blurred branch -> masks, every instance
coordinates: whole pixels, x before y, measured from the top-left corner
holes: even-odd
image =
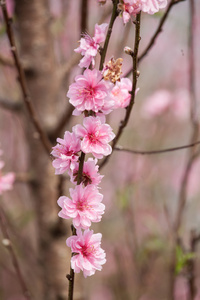
[[[34,176],[31,173],[27,172],[22,173],[22,172],[20,173],[15,173],[15,183],[33,183],[35,180]]]
[[[194,48],[194,44],[195,28],[194,24],[195,20],[195,13],[194,0],[190,0],[189,4],[189,13],[190,17],[189,34],[188,49],[189,57],[188,55],[189,73],[189,86],[191,101],[190,109],[191,115],[191,122],[193,127],[193,131],[191,137],[191,143],[195,143],[199,135],[199,125],[198,121],[196,117],[197,107],[197,101],[195,93],[195,83]],[[176,263],[176,258],[175,254],[178,236],[179,236],[179,231],[186,203],[187,197],[187,189],[189,178],[193,165],[200,154],[200,151],[195,148],[191,148],[188,154],[188,158],[187,162],[181,183],[180,191],[179,195],[177,212],[176,213],[175,220],[173,228],[174,234],[174,238],[175,243],[173,251],[174,253],[172,256],[172,271],[176,270],[175,269]],[[172,299],[174,299],[175,289],[175,276],[173,276],[171,280],[171,293]],[[191,291],[193,295],[194,290]],[[189,286],[191,288],[190,283]]]
[[[81,34],[85,32],[87,30],[88,26],[87,27],[88,15],[88,0],[81,0],[81,6],[80,8],[81,12],[80,16],[81,14],[80,23],[80,32]]]
[[[168,17],[171,10],[173,6],[180,2],[184,1],[186,0],[171,0],[171,2],[169,4],[167,9],[164,14],[160,20],[159,24],[149,43],[145,49],[142,53],[138,58],[138,63],[147,55],[149,51],[154,45],[157,38],[162,31],[163,30],[163,26]],[[125,73],[124,77],[128,77],[131,74],[132,70],[132,68]]]
[[[68,59],[67,63],[62,65],[58,71],[58,76],[59,80],[64,80],[65,78],[69,73],[74,66],[77,65],[80,59],[80,55],[76,54],[78,53],[73,53],[69,59]]]
[[[63,129],[69,122],[72,116],[72,111],[73,113],[74,108],[71,104],[65,111],[63,115],[63,116],[60,117],[59,121],[52,132],[49,133],[49,137],[52,142],[54,142],[56,139],[60,134]]]
[[[0,98],[0,107],[2,107],[4,109],[11,110],[9,111],[14,111],[16,112],[21,111],[21,110],[23,106],[21,102],[17,101],[12,101],[2,98]]]
[[[138,15],[137,13],[135,24],[135,34],[134,51],[130,55],[132,58],[132,62],[133,66],[132,71],[133,69],[132,91],[130,92],[131,94],[131,98],[129,106],[126,109],[126,113],[124,118],[120,123],[120,127],[119,125],[118,131],[112,143],[112,148],[114,149],[121,135],[129,120],[133,105],[134,105],[135,97],[135,93],[137,84],[138,74],[137,66],[138,62],[138,57],[139,43],[141,39],[140,34],[140,29],[141,11]],[[101,168],[106,164],[111,156],[112,155],[109,155],[101,162],[100,167]]]
[[[0,6],[1,6],[6,26],[7,35],[10,43],[11,50],[18,73],[20,86],[22,91],[23,96],[23,100],[26,106],[30,116],[31,120],[33,123],[39,135],[39,137],[43,146],[47,153],[49,156],[49,154],[51,150],[51,144],[46,134],[42,128],[38,119],[34,108],[31,99],[28,89],[25,76],[24,71],[21,65],[19,57],[16,46],[15,41],[14,35],[12,27],[12,20],[9,18],[5,0],[0,0]]]
[[[100,24],[104,23],[107,18],[109,17],[112,12],[113,6],[112,8],[112,3],[111,5],[106,7],[104,12],[99,21],[98,20],[98,24]]]
[[[14,67],[15,65],[13,61],[13,60],[8,57],[4,56],[5,55],[0,54],[0,64],[1,64],[5,66]]]
[[[195,283],[195,257],[194,257],[189,260],[188,261],[187,267],[188,271],[188,281],[190,296],[189,300],[194,300],[197,292],[197,289]],[[192,230],[190,234],[190,247],[189,252],[195,255],[197,249],[197,245],[200,241],[200,234],[196,234],[195,230]]]
[[[7,248],[10,254],[13,265],[17,275],[17,279],[18,279],[24,295],[25,299],[30,300],[31,298],[30,294],[27,287],[22,274],[19,263],[14,250],[8,233],[6,224],[4,216],[0,206],[0,225],[3,236],[3,240],[2,241],[3,245]]]
[[[143,150],[137,150],[125,148],[119,145],[114,147],[114,150],[127,152],[135,154],[148,155],[159,154],[163,153],[176,151],[193,147],[199,144],[200,144],[200,141],[199,141],[186,145],[177,147],[169,148],[158,150],[151,150],[147,151]]]
[[[103,68],[103,66],[105,59],[108,46],[112,31],[113,26],[116,18],[117,18],[118,14],[117,7],[119,0],[113,0],[113,8],[111,17],[105,41],[104,46],[100,53],[101,57],[100,63],[99,70],[102,70]]]

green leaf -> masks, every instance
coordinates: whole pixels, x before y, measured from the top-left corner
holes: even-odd
[[[187,264],[189,260],[194,259],[195,257],[195,253],[191,252],[184,253],[181,247],[179,246],[177,246],[176,249],[176,267],[175,272],[177,276],[183,269]]]

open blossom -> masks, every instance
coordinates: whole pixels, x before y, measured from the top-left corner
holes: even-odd
[[[80,141],[74,133],[69,133],[71,132],[66,131],[64,135],[64,139],[58,138],[57,139],[58,144],[57,145],[53,147],[53,151],[50,153],[57,159],[55,159],[52,164],[55,169],[55,174],[62,174],[66,171],[71,169],[72,170],[74,169],[75,165],[79,158],[78,154],[77,154],[80,150]]]
[[[121,12],[123,19],[124,24],[125,24],[132,18],[130,17],[134,17],[141,11],[145,12],[149,14],[154,14],[160,10],[161,9],[166,7],[167,5],[167,0],[121,0],[119,4],[118,3],[118,8]]]
[[[80,112],[92,110],[92,111],[97,112],[102,109],[104,105],[104,101],[110,91],[111,85],[103,80],[102,81],[102,76],[101,72],[95,69],[91,70],[88,69],[84,71],[83,75],[76,76],[75,80],[76,82],[70,85],[67,95],[70,99],[69,101],[76,109],[76,111]]]
[[[85,186],[89,184],[92,184],[98,186],[100,183],[103,177],[104,176],[100,175],[98,171],[99,167],[97,164],[97,159],[94,159],[90,158],[85,162],[84,163],[82,175],[82,182]],[[77,177],[79,168],[79,164],[77,162],[76,165],[71,175],[71,180],[74,184],[77,180]]]
[[[153,14],[157,12],[161,9],[166,7],[167,5],[167,0],[142,0],[142,10],[143,12],[147,12],[149,14]]]
[[[112,131],[112,129],[109,125],[104,123],[100,117],[93,117],[92,116],[84,118],[83,122],[83,126],[79,124],[73,127],[73,131],[76,135],[82,139],[81,144],[81,150],[85,153],[92,153],[96,158],[101,159],[105,154],[105,156],[109,155],[112,151],[112,147],[108,144],[110,141],[114,139],[115,135]]]
[[[58,199],[58,205],[63,209],[59,212],[59,216],[66,219],[72,218],[74,227],[77,228],[87,229],[91,226],[91,222],[100,222],[105,209],[105,205],[101,203],[103,198],[103,195],[99,193],[98,188],[94,185],[89,185],[84,187],[83,183],[75,187],[75,189],[70,189],[70,193],[71,199],[67,197],[63,196]]]
[[[142,7],[142,0],[121,0],[119,4],[118,3],[118,8],[121,12],[124,24],[125,24],[129,21],[132,16],[134,17],[141,11]]]
[[[2,191],[11,190],[13,188],[13,184],[15,179],[15,174],[12,172],[10,172],[6,174],[5,175],[1,174],[1,170],[0,173],[0,195],[4,192]],[[4,164],[4,162],[2,161],[0,161],[0,170],[3,168]]]
[[[94,59],[94,58],[97,54],[98,50],[100,46],[100,43],[104,42],[106,33],[106,31],[108,24],[104,23],[100,25],[96,24],[95,26],[95,30],[94,37],[90,37],[87,33],[83,34],[81,39],[80,42],[80,46],[73,51],[80,53],[84,56],[81,60],[79,64],[80,67],[83,68],[89,68],[91,62],[93,67],[95,62]]]
[[[132,90],[132,82],[127,78],[122,78],[121,81],[117,81],[114,87],[111,92],[111,96],[114,101],[114,108],[124,108],[128,106],[130,102],[131,96],[132,95],[128,92]]]
[[[101,245],[101,240],[102,236],[100,233],[94,234],[93,235],[93,231],[88,229],[83,232],[79,229],[77,231],[77,236],[72,236],[67,239],[66,243],[68,247],[71,247],[72,252],[76,254],[71,258],[71,266],[75,273],[79,273],[81,269],[83,272],[84,277],[90,276],[94,274],[96,270],[100,270],[102,269],[102,265],[106,262],[105,254],[104,250],[100,247]]]

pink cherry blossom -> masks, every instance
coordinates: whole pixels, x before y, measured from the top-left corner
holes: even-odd
[[[83,126],[79,124],[73,127],[73,131],[76,135],[82,139],[81,144],[81,150],[85,153],[92,153],[96,158],[101,159],[104,155],[106,156],[112,153],[112,147],[108,144],[110,141],[114,139],[115,135],[112,131],[112,128],[107,124],[99,117],[93,117],[92,116],[84,118],[83,122]]]
[[[99,193],[99,191],[95,185],[89,185],[84,187],[83,183],[75,187],[75,189],[70,189],[70,193],[71,199],[67,197],[63,196],[58,199],[58,205],[63,209],[59,212],[59,216],[66,219],[72,218],[74,227],[77,228],[87,229],[91,226],[91,222],[100,222],[105,209],[105,205],[101,203],[103,198],[103,195]]]
[[[99,166],[97,164],[97,159],[94,159],[90,158],[85,162],[84,163],[82,177],[82,182],[85,186],[89,184],[92,184],[98,186],[100,183],[103,177],[103,176],[98,173]],[[71,181],[76,184],[78,172],[79,166],[79,165],[77,162],[76,165],[71,175]]]
[[[188,90],[184,89],[179,89],[173,92],[163,89],[157,91],[149,97],[147,99],[144,104],[142,108],[142,115],[146,118],[150,118],[163,115],[164,113],[168,113],[176,118],[181,121],[187,119],[189,119],[190,115],[190,101],[189,94]]]
[[[120,2],[122,3],[118,4],[118,7],[122,14],[124,24],[125,24],[129,21],[132,16],[134,17],[141,11],[142,7],[142,5],[141,0],[121,0]]]
[[[94,37],[91,37],[86,33],[81,36],[83,36],[80,41],[80,46],[73,51],[80,53],[84,56],[81,60],[79,64],[80,67],[83,68],[88,68],[92,62],[92,66],[94,67],[94,62],[95,64],[94,58],[97,54],[98,50],[100,46],[100,43],[104,42],[106,33],[106,31],[108,24],[104,23],[100,25],[96,24],[95,26],[95,30]]]
[[[123,19],[124,24],[125,24],[132,18],[130,17],[134,17],[141,11],[145,12],[149,14],[154,14],[160,10],[160,9],[165,8],[167,4],[167,0],[121,0],[119,4],[118,3],[118,7],[121,12]]]
[[[71,132],[66,131],[64,135],[64,139],[58,138],[57,139],[58,144],[57,145],[53,147],[53,151],[51,153],[56,159],[52,162],[53,166],[55,169],[55,174],[62,174],[66,171],[71,170],[69,169],[73,170],[75,166],[75,163],[78,161],[79,157],[77,153],[80,151],[80,141],[74,133],[69,133]]]
[[[69,101],[72,105],[76,107],[76,111],[80,112],[92,110],[92,111],[97,112],[102,109],[104,105],[104,101],[108,94],[112,85],[113,84],[109,84],[103,80],[102,79],[102,75],[100,71],[96,70],[97,69],[91,70],[88,69],[84,71],[83,75],[76,76],[75,80],[76,82],[70,85],[67,95],[70,99]]]
[[[83,272],[84,277],[90,276],[94,274],[96,270],[100,270],[102,269],[102,265],[105,264],[106,260],[105,256],[105,251],[100,247],[101,245],[101,240],[102,236],[100,233],[94,234],[93,235],[93,231],[88,229],[83,232],[79,229],[77,231],[77,236],[72,236],[68,238],[66,242],[67,246],[71,247],[72,252],[76,254],[71,258],[71,266],[75,273],[79,273],[81,269]]]
[[[12,172],[10,172],[4,175],[0,172],[0,195],[4,192],[2,191],[11,190],[13,188],[13,184],[15,179],[15,174]],[[0,161],[0,170],[3,168],[4,164],[4,162],[2,161]]]
[[[166,7],[167,5],[167,0],[141,0],[142,4],[142,10],[143,12],[147,12],[149,14],[155,14],[157,12],[161,9]]]
[[[114,101],[114,108],[124,108],[128,106],[130,102],[131,96],[132,95],[128,92],[132,90],[132,83],[130,79],[126,78],[122,78],[121,81],[117,81],[114,87],[111,92],[111,96]]]
[[[144,104],[142,108],[142,115],[147,118],[152,118],[150,117],[158,116],[169,110],[171,103],[172,96],[171,95],[170,91],[162,89],[155,92],[155,93],[148,97]]]

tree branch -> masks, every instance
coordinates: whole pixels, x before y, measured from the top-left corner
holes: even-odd
[[[155,32],[149,42],[149,43],[145,49],[142,53],[138,58],[138,63],[140,63],[142,59],[146,56],[151,49],[155,43],[156,40],[161,32],[162,32],[164,24],[166,21],[173,6],[178,3],[186,0],[171,0],[171,2],[169,4],[167,9],[164,14],[160,20],[159,24]],[[124,76],[124,77],[128,77],[131,73],[132,72],[132,68],[126,72]]]
[[[187,198],[187,189],[189,178],[193,165],[200,154],[200,150],[197,151],[196,148],[191,148],[188,154],[188,158],[181,184],[178,202],[178,206],[177,210],[174,224],[173,228],[174,236],[174,242],[175,244],[172,250],[172,256],[171,271],[173,272],[171,280],[171,298],[174,299],[175,289],[175,279],[174,272],[176,264],[176,254],[175,256],[177,242],[179,234],[179,228],[180,230],[182,220]],[[189,36],[188,49],[189,54],[188,58],[189,68],[189,86],[191,101],[190,109],[191,115],[191,122],[193,127],[193,131],[191,137],[191,142],[194,144],[199,135],[199,124],[196,117],[197,105],[197,101],[195,93],[195,77],[194,54],[194,17],[195,11],[194,4],[194,0],[190,0],[190,6],[189,13],[190,17]],[[189,291],[192,293],[194,291]]]
[[[7,229],[6,223],[5,220],[1,207],[0,208],[0,225],[3,236],[3,241],[2,241],[4,245],[8,250],[10,254],[11,258],[15,271],[17,275],[17,279],[18,279],[25,298],[25,299],[30,300],[31,298],[30,294],[27,287],[21,271],[19,263],[11,242]]]
[[[100,63],[99,70],[101,70],[103,69],[103,65],[105,61],[106,54],[109,42],[111,36],[112,30],[115,20],[116,19],[118,15],[117,6],[119,1],[118,0],[114,0],[113,3],[113,8],[111,17],[107,33],[105,41],[104,46],[100,54],[101,54],[101,58]]]
[[[81,4],[80,9],[81,12],[80,16],[81,14],[80,25],[80,32],[83,33],[87,30],[88,26],[87,27],[88,15],[88,0],[81,0]]]
[[[147,155],[160,154],[170,152],[181,150],[193,147],[199,144],[200,144],[200,141],[198,141],[191,144],[181,146],[177,147],[169,148],[158,150],[148,150],[150,151],[142,150],[137,150],[125,148],[121,146],[114,146],[116,147],[112,150],[128,152],[130,153],[143,155]]]
[[[132,59],[133,69],[132,67],[133,72],[132,89],[131,94],[131,98],[129,106],[126,109],[126,113],[124,119],[122,120],[118,129],[118,131],[112,143],[112,148],[114,149],[121,135],[129,120],[133,105],[134,105],[135,99],[136,85],[137,87],[138,72],[137,67],[138,61],[138,57],[139,43],[141,39],[140,34],[140,29],[141,11],[138,15],[137,13],[135,24],[135,36],[134,51],[131,55]],[[101,168],[106,164],[109,159],[111,155],[109,155],[104,159],[100,165],[100,169]]]
[[[22,68],[17,50],[13,31],[12,26],[12,20],[9,18],[5,0],[0,0],[0,6],[1,6],[6,26],[7,35],[9,40],[10,45],[12,54],[13,56],[17,71],[18,71],[19,81],[23,96],[23,100],[26,106],[30,116],[31,120],[33,123],[39,135],[39,137],[43,146],[49,156],[49,154],[52,146],[46,134],[41,126],[39,121],[32,103],[30,94],[29,93],[23,68]]]

